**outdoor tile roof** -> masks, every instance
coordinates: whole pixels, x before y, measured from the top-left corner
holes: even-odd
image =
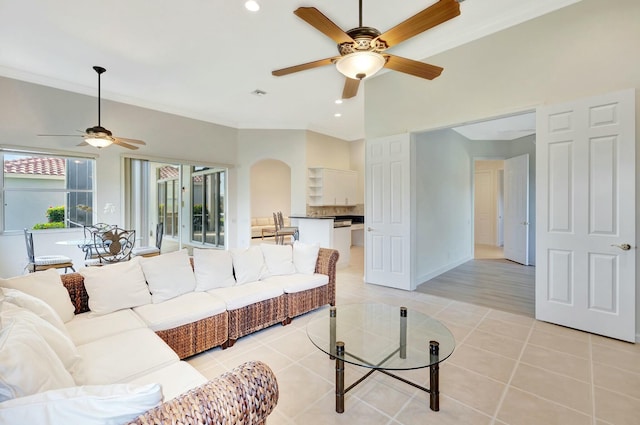
[[[65,176],[65,172],[66,166],[64,158],[46,157],[31,157],[27,158],[22,158],[14,160],[4,160],[4,174],[10,174],[38,175],[49,176]]]

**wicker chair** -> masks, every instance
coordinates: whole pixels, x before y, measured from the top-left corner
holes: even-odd
[[[27,250],[28,262],[25,267],[29,273],[46,270],[51,268],[64,269],[65,274],[69,268],[70,269],[75,272],[71,258],[60,255],[55,255],[35,256],[33,237],[32,232],[25,228],[24,231],[25,241]]]

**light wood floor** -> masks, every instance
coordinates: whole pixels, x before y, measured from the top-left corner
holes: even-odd
[[[422,284],[417,287],[417,291],[424,293],[475,304],[503,311],[534,317],[535,309],[535,268],[531,266],[523,266],[500,257],[499,250],[482,247],[476,247],[476,258],[460,266]]]

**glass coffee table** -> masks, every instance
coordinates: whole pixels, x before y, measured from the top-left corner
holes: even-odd
[[[336,378],[336,412],[344,413],[344,395],[373,373],[378,371],[422,390],[430,394],[430,408],[435,411],[439,411],[439,363],[447,359],[452,353],[455,347],[455,340],[451,333],[443,324],[429,316],[403,307],[398,307],[382,304],[350,304],[330,308],[325,315],[311,320],[307,325],[307,335],[315,346],[335,360]],[[426,388],[392,373],[394,371],[428,368],[430,369],[430,387]],[[372,370],[345,389],[344,383],[344,362]]]

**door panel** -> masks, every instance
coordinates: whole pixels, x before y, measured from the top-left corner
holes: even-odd
[[[538,112],[537,147],[538,172],[537,191],[538,218],[537,237],[536,318],[570,327],[629,341],[635,341],[636,289],[635,210],[635,92],[630,90],[567,103],[540,108]]]
[[[366,141],[366,188],[365,211],[365,282],[402,289],[410,290],[412,285],[410,244],[411,240],[410,227],[410,136],[406,134]]]
[[[529,230],[529,156],[526,154],[505,160],[505,166],[504,170],[505,180],[505,204],[504,255],[506,259],[525,265],[529,265],[529,257],[528,252],[529,240],[528,236]]]

